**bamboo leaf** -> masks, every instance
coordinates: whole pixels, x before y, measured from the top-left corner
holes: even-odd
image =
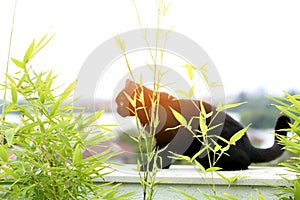
[[[15,128],[10,128],[6,130],[5,131],[5,137],[7,141],[8,146],[10,147],[13,143],[13,139],[15,135]]]
[[[134,137],[136,136],[131,136],[131,134],[129,137],[136,142],[139,142],[138,138]]]
[[[14,104],[17,104],[18,99],[17,94],[17,89],[15,85],[12,85],[11,91],[12,101]]]
[[[199,70],[201,74],[205,80],[206,83],[209,84],[209,82],[207,74],[207,63],[206,63],[203,65],[199,68],[198,67],[198,72]]]
[[[294,183],[294,194],[295,200],[299,200],[300,198],[300,187],[299,180],[295,180]]]
[[[4,146],[2,145],[0,145],[0,159],[1,157],[2,161],[7,162],[8,160],[8,154]]]
[[[64,91],[60,96],[60,101],[62,102],[67,99],[74,90],[76,86],[76,83],[78,82],[75,81],[71,83]]]
[[[23,63],[26,64],[29,62],[32,57],[35,43],[35,40],[33,40],[30,45],[25,54],[23,59]]]
[[[250,125],[248,125],[248,126],[239,131],[233,135],[230,139],[229,144],[231,145],[235,145],[236,142],[244,136],[246,132]]]
[[[5,74],[7,79],[9,80],[11,84],[16,85],[16,83],[13,78],[13,77],[7,74]]]
[[[222,148],[221,151],[224,152],[228,151],[230,147],[229,143],[228,145]]]
[[[230,184],[230,179],[221,174],[222,173],[216,172],[220,177],[228,183]]]
[[[168,131],[175,130],[181,127],[183,125],[179,125],[177,126],[165,129],[165,131]]]
[[[13,111],[15,106],[13,103],[10,103],[5,109],[3,113],[2,112],[2,116],[6,116],[8,113]]]
[[[222,193],[224,196],[231,200],[239,200],[239,199],[227,193]]]
[[[26,124],[21,127],[20,126],[19,132],[27,131],[30,130],[36,126],[40,125],[38,124],[40,123],[36,121],[31,123]]]
[[[188,97],[191,98],[192,98],[192,97],[194,93],[195,89],[194,85],[193,85],[190,90],[188,94]]]
[[[50,116],[53,116],[56,112],[59,107],[69,96],[73,91],[74,90],[76,85],[76,81],[75,81],[69,85],[60,96],[58,100],[52,105],[52,109],[50,113]]]
[[[17,88],[20,88],[22,84],[25,80],[27,76],[26,72],[24,75],[23,73],[23,75],[19,80],[18,85],[17,83]],[[21,90],[22,92],[22,87]]]
[[[40,41],[39,41],[35,47],[34,51],[34,55],[32,56],[34,56],[41,50],[52,40],[55,35],[53,35],[45,42],[44,42],[48,35],[46,33]]]
[[[124,94],[126,97],[128,101],[129,101],[133,108],[136,108],[136,102],[137,98],[136,97],[136,92],[133,99],[132,97],[131,99],[131,96],[125,92],[124,93]]]
[[[170,156],[170,158],[175,158],[173,159],[181,160],[190,161],[191,160],[190,157],[178,154],[177,154],[173,152],[169,151],[170,153],[174,155],[175,156]]]
[[[207,169],[206,168],[205,172],[215,172],[220,170],[223,168],[217,167],[211,167]]]
[[[125,45],[125,41],[119,36],[121,35],[116,35],[114,38],[117,44],[120,48],[122,51],[123,52],[125,52],[126,46]]]
[[[222,147],[221,145],[220,147],[220,145],[216,143],[213,151],[215,153],[219,151]]]
[[[300,102],[296,100],[293,96],[286,92],[285,93],[285,94],[289,100],[298,110],[299,112],[300,110]]]
[[[193,78],[193,70],[190,68],[188,68],[187,72],[190,79],[191,81]]]
[[[289,109],[283,106],[281,106],[275,105],[277,109],[278,109],[288,116],[289,117],[293,119],[298,122],[300,122],[300,119],[294,114],[288,110]]]
[[[206,124],[206,119],[202,117],[199,118],[199,123],[202,136],[206,136],[208,131],[208,128]]]
[[[171,110],[173,115],[180,124],[186,127],[187,126],[187,122],[185,118],[178,112],[171,107],[169,107]]]
[[[178,193],[184,196],[185,198],[185,200],[196,200],[199,198],[196,198],[189,194],[183,191],[172,187],[172,189],[176,191]]]
[[[75,150],[73,156],[73,160],[72,158],[73,165],[77,165],[81,163],[83,157],[82,156],[82,149],[80,144],[77,144],[75,148]]]
[[[206,150],[207,150],[208,147],[203,147],[205,148],[201,148],[191,159],[191,161],[193,161],[201,154]]]
[[[12,62],[18,67],[22,69],[24,69],[26,65],[27,64],[23,64],[25,63],[14,58],[11,58]]]
[[[208,194],[202,193],[202,196],[204,196],[206,200],[228,200],[228,198],[221,197],[217,195]]]
[[[200,172],[205,172],[205,169],[202,164],[201,164],[196,160],[195,159],[193,163],[202,171]]]
[[[196,70],[197,70],[197,68],[190,64],[186,64],[180,67],[185,68],[187,69],[187,73],[189,77],[190,80],[193,80],[193,71]]]
[[[262,195],[262,193],[258,191],[257,197],[258,196],[258,200],[265,200],[264,196]],[[300,195],[300,194],[299,195]],[[300,197],[300,196],[299,197]]]
[[[13,169],[8,168],[10,167],[4,166],[0,168],[5,172],[5,175],[10,176],[16,179],[20,179],[19,178],[18,172],[17,174]]]
[[[244,102],[232,104],[222,105],[221,101],[218,105],[216,110],[219,112],[223,111],[228,109],[237,107],[247,103],[248,102]]]
[[[172,2],[170,0],[170,2],[166,4],[164,2],[163,11],[163,16],[165,16],[168,10],[169,9]]]

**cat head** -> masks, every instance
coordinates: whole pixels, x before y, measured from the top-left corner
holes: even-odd
[[[129,109],[132,108],[132,105],[130,105],[130,102],[128,98],[129,97],[133,98],[134,94],[134,93],[139,86],[138,84],[133,81],[127,78],[125,86],[116,97],[115,101],[117,105],[117,113],[123,117],[130,116],[134,116],[134,113]]]

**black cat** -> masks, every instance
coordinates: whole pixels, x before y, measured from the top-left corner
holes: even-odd
[[[197,130],[200,130],[199,118],[193,118],[200,115],[201,110],[201,104],[207,113],[213,113],[212,117],[206,118],[206,122],[210,127],[217,126],[206,134],[224,148],[228,144],[217,137],[218,135],[228,141],[236,133],[244,128],[241,124],[224,112],[221,112],[216,115],[216,108],[205,102],[193,100],[181,99],[177,99],[167,93],[162,92],[156,93],[144,86],[141,86],[132,81],[127,80],[125,87],[118,95],[116,101],[118,106],[117,111],[122,117],[137,115],[141,124],[149,129],[150,119],[150,111],[153,100],[159,100],[158,116],[159,122],[155,132],[156,148],[158,150],[165,149],[158,154],[162,159],[161,163],[158,162],[160,168],[169,168],[173,160],[170,157],[172,152],[187,156],[191,158],[201,150],[203,139]],[[277,158],[284,152],[283,147],[276,138],[272,147],[265,149],[260,149],[252,146],[246,134],[245,134],[221,156],[213,166],[219,167],[223,170],[236,170],[247,169],[251,163],[255,163],[268,162]],[[195,159],[205,168],[210,168],[211,164],[218,156],[211,153],[206,154],[206,150]],[[276,134],[282,135],[286,135],[286,131],[280,130],[289,128],[290,119],[286,116],[282,116],[278,118],[275,128]],[[187,122],[193,119],[191,125],[193,133],[182,127],[173,129],[181,125],[171,110],[175,110],[183,116]],[[137,99],[134,106],[128,99],[128,97]],[[213,146],[211,139],[209,144]],[[223,123],[223,126],[216,125]]]

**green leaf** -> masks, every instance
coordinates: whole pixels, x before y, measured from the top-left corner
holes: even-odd
[[[171,151],[169,151],[170,153],[174,155],[175,156],[169,156],[169,157],[177,160],[181,160],[190,161],[191,160],[190,157],[178,154],[175,153]]]
[[[209,82],[207,74],[207,64],[209,63],[206,63],[204,64],[199,68],[198,69],[202,75],[205,80],[206,83],[209,84]]]
[[[26,124],[21,127],[20,126],[19,132],[24,132],[22,131],[26,132],[31,131],[31,129],[35,128],[34,127],[39,125],[39,122],[35,121],[36,122],[28,123]]]
[[[204,196],[206,200],[214,200],[212,199],[217,200],[228,200],[228,198],[221,197],[217,195],[208,194],[202,193],[202,196]]]
[[[238,178],[240,178],[242,177],[238,175],[229,177],[229,178],[226,177],[219,172],[216,172],[219,176],[229,184],[231,184],[237,181]]]
[[[27,73],[24,73],[22,77],[20,78],[18,83],[17,84],[17,88],[21,89],[19,90],[21,91],[22,91],[22,90],[21,86],[24,81],[25,81],[27,77]],[[23,92],[21,92],[21,93],[22,93]]]
[[[34,55],[33,56],[35,55],[41,50],[53,39],[54,35],[53,35],[48,39],[45,41],[46,37],[47,39],[48,34],[45,34],[41,40],[39,41],[35,47],[34,51]]]
[[[300,110],[300,102],[298,101],[296,101],[298,100],[294,98],[296,97],[294,97],[287,92],[285,92],[285,94],[289,100],[298,110],[299,112]]]
[[[223,168],[217,167],[211,167],[205,170],[207,172],[215,172],[220,170]]]
[[[171,187],[171,188],[177,192],[178,193],[184,196],[185,198],[185,200],[196,200],[199,198],[196,198],[189,194],[181,190]]]
[[[193,80],[193,70],[197,70],[198,69],[194,66],[190,64],[186,64],[182,66],[182,68],[186,68],[187,70],[188,75],[190,80]]]
[[[235,145],[236,142],[244,136],[246,132],[250,125],[248,125],[248,126],[239,131],[233,135],[230,139],[229,144],[231,145]]]
[[[18,67],[22,69],[24,69],[26,65],[26,64],[23,63],[23,62],[16,59],[15,58],[11,58],[12,62]]]
[[[12,101],[14,104],[17,104],[18,99],[17,94],[17,89],[15,85],[12,85],[11,91]]]
[[[257,190],[257,192],[258,200],[265,200],[265,199],[261,192]]]
[[[2,166],[1,168],[5,173],[6,176],[11,176],[16,179],[19,179],[19,174],[17,173],[12,169],[6,166]]]
[[[166,4],[164,2],[163,9],[163,16],[165,16],[168,10],[169,9],[172,2],[170,0],[170,2]]]
[[[231,200],[239,200],[239,199],[227,193],[222,193],[224,196]]]
[[[15,128],[10,128],[6,130],[5,131],[5,137],[7,141],[8,146],[11,146],[13,144],[13,140],[15,135],[16,130],[15,132]]]
[[[34,49],[35,41],[36,40],[33,40],[30,45],[25,54],[23,59],[23,63],[27,64],[30,60],[32,57]]]
[[[74,90],[76,85],[76,81],[75,81],[69,85],[64,91],[65,92],[61,93],[60,98],[53,104],[52,109],[50,113],[50,116],[53,116],[56,112],[59,107],[69,96],[73,91]]]
[[[165,131],[175,130],[181,127],[181,125],[180,125],[170,128],[165,129]]]
[[[15,105],[12,103],[10,103],[5,109],[3,113],[2,112],[2,117],[6,116],[8,113],[14,111],[14,109]]]
[[[247,103],[248,102],[244,102],[232,104],[222,105],[222,102],[220,102],[217,107],[216,110],[219,112],[224,111],[224,110],[237,107]]]
[[[75,81],[71,83],[64,91],[61,95],[60,97],[60,101],[62,101],[62,102],[68,98],[69,96],[74,90],[76,86],[76,83],[78,82]]]
[[[194,164],[202,171],[200,172],[205,172],[205,168],[202,166],[204,165],[202,165],[196,160],[194,160],[193,163]]]
[[[191,159],[191,161],[193,161],[201,154],[205,151],[206,151],[208,147],[207,146],[205,147],[200,149]]]
[[[230,179],[221,174],[222,173],[216,172],[220,177],[228,183],[230,184]]]
[[[16,85],[16,82],[15,82],[13,77],[8,74],[5,74],[7,78],[10,82],[12,85]]]
[[[83,157],[82,153],[82,149],[80,144],[77,144],[75,148],[74,155],[73,153],[73,158],[72,160],[74,165],[77,165],[81,163]]]
[[[133,136],[129,135],[130,138],[136,142],[139,142],[138,138],[135,137],[137,136]]]
[[[206,123],[206,118],[201,115],[200,114],[199,123],[202,136],[206,136],[208,131],[208,127]]]
[[[295,180],[294,183],[294,194],[295,200],[300,200],[300,187],[299,180]]]
[[[219,151],[222,147],[221,145],[220,147],[220,145],[216,143],[213,151],[215,153]]]
[[[189,69],[188,67],[187,72],[190,79],[191,81],[193,78],[193,71],[190,67]]]
[[[188,97],[191,98],[192,98],[192,97],[194,94],[195,89],[194,85],[193,85],[190,90],[188,94]]]
[[[228,145],[222,148],[221,149],[222,152],[225,152],[229,150],[230,146],[231,145]]]
[[[5,162],[9,161],[8,160],[8,154],[4,146],[2,145],[0,145],[0,158]]]
[[[173,115],[180,124],[186,127],[187,126],[187,122],[185,118],[178,112],[171,107],[169,107],[171,110]]]
[[[116,35],[114,38],[116,42],[122,51],[125,52],[126,46],[125,45],[125,41],[119,36],[121,35]]]
[[[288,116],[289,117],[295,120],[296,121],[300,122],[300,117],[299,119],[296,115],[289,111],[289,109],[283,106],[281,106],[275,105],[277,109],[278,109]]]

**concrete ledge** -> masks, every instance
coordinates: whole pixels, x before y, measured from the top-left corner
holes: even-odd
[[[295,175],[282,167],[251,167],[247,170],[241,171],[221,171],[220,173],[227,178],[235,176],[240,176],[229,188],[228,183],[217,174],[215,173],[198,173],[192,166],[182,165],[174,165],[168,170],[161,170],[158,172],[156,180],[164,180],[157,188],[155,199],[163,200],[166,199],[182,199],[180,196],[173,188],[179,189],[189,194],[194,196],[198,199],[202,199],[199,191],[212,194],[212,184],[216,185],[216,190],[219,195],[223,192],[229,193],[239,199],[247,199],[252,195],[257,198],[257,191],[260,191],[264,195],[266,199],[274,199],[273,192],[274,194],[274,189],[268,185],[284,186],[289,184],[281,178],[280,175],[284,175],[290,180],[295,179]],[[132,191],[137,191],[136,195],[132,198],[137,199],[142,199],[142,189],[140,185],[138,172],[136,170],[136,165],[126,165],[115,167],[115,171],[110,174],[105,176],[105,180],[96,180],[100,182],[109,182],[122,183],[120,189],[120,193],[124,193]]]

